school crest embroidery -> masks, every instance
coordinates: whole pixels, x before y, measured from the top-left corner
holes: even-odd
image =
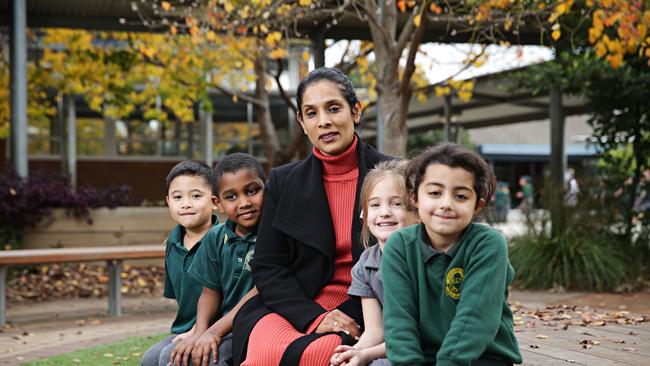
[[[445,280],[445,294],[454,300],[458,300],[460,297],[460,290],[464,277],[464,270],[459,267],[455,267],[448,271]]]
[[[247,253],[244,260],[244,264],[243,268],[248,271],[252,271],[252,269],[250,266],[250,262],[252,259],[254,254],[254,250],[252,250],[248,252]]]

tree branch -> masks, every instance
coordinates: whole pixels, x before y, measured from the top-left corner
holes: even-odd
[[[280,76],[283,70],[283,64],[281,59],[277,59],[277,72],[272,75],[278,87],[279,92],[281,96],[287,105],[289,107],[293,110],[294,114],[298,114],[298,108],[287,94],[282,85],[280,81]]]
[[[213,89],[214,88],[223,94],[230,97],[235,97],[244,101],[251,103],[256,106],[259,107],[265,107],[264,103],[261,101],[251,96],[244,94],[234,92],[225,88],[220,85],[212,85]]]

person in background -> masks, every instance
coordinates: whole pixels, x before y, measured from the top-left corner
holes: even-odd
[[[508,212],[510,208],[511,202],[509,186],[506,182],[499,181],[497,185],[497,189],[495,195],[495,201],[496,210],[497,222],[503,223],[507,222],[507,218]]]
[[[521,190],[516,193],[517,198],[521,200],[518,207],[527,218],[531,212],[533,208],[534,200],[534,196],[533,187],[531,181],[531,176],[525,175],[520,177],[519,183]]]

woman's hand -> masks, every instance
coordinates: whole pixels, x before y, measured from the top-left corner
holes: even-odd
[[[196,341],[192,351],[192,363],[196,366],[207,366],[209,363],[210,352],[212,352],[213,358],[213,363],[217,364],[219,355],[218,354],[218,349],[222,339],[222,337],[215,332],[208,330]]]
[[[337,332],[342,331],[356,339],[361,335],[360,327],[354,319],[337,309],[334,309],[327,314],[316,329],[315,333]]]
[[[331,365],[336,366],[365,366],[371,361],[364,351],[356,349],[351,346],[341,345],[336,348],[332,357],[330,361]]]

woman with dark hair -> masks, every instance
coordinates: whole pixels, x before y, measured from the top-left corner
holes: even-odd
[[[363,320],[359,299],[349,297],[347,293],[351,280],[351,269],[363,250],[359,242],[360,222],[359,190],[367,171],[378,162],[389,159],[359,139],[353,130],[361,118],[361,106],[350,81],[340,70],[329,68],[321,68],[311,72],[299,85],[297,91],[298,121],[313,146],[313,152],[308,158],[273,169],[266,187],[257,245],[253,266],[253,275],[259,294],[244,305],[235,320],[234,331],[234,365],[327,365],[334,350],[339,344],[354,344],[354,339],[360,335]]]

